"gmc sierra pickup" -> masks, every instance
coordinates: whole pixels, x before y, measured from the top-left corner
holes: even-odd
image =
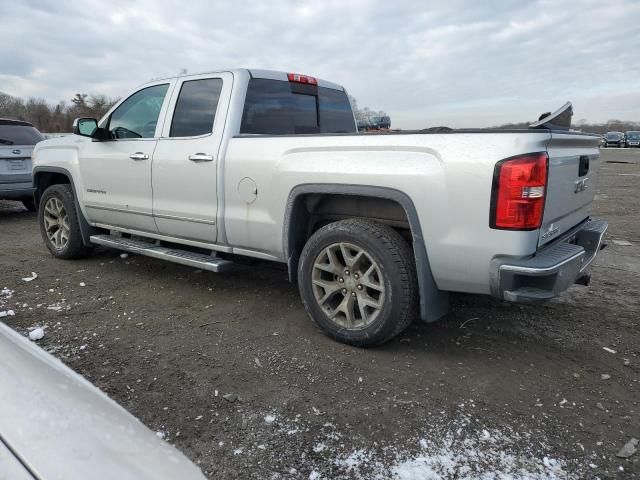
[[[522,130],[437,130],[359,134],[346,91],[341,86],[309,76],[271,71],[239,69],[153,80],[127,95],[100,120],[81,118],[74,123],[74,135],[40,142],[35,148],[33,173],[41,234],[51,254],[62,259],[84,256],[97,244],[218,272],[228,269],[240,255],[286,263],[310,317],[333,339],[359,346],[378,345],[398,335],[416,315],[430,323],[447,313],[449,291],[488,294],[510,302],[543,302],[576,283],[587,283],[589,266],[600,248],[608,224],[589,216],[599,164],[598,137],[570,131],[571,104]]]

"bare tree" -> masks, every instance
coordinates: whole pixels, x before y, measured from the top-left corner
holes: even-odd
[[[8,118],[27,121],[43,132],[70,132],[74,118],[84,116],[100,118],[118,101],[103,95],[92,95],[81,93],[77,93],[68,104],[63,101],[55,105],[48,104],[44,99],[32,98],[25,100],[0,92],[0,118]]]

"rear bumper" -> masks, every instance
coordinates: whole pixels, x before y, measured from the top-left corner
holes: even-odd
[[[0,182],[0,199],[21,199],[27,197],[32,197],[35,190],[31,181],[24,182],[4,183]]]
[[[518,259],[510,257],[496,257],[492,262],[492,294],[501,299],[512,302],[527,303],[539,303],[549,300],[562,292],[581,279],[588,279],[587,271],[601,247],[608,225],[605,220],[588,220],[571,231],[558,240],[538,251],[534,256]]]

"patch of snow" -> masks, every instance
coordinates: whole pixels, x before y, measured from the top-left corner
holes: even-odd
[[[321,478],[320,473],[315,470],[313,470],[310,474],[308,478],[310,479],[308,480],[318,480]]]
[[[233,452],[234,455],[239,455],[243,453],[243,447],[242,447],[235,449]]]
[[[70,305],[65,304],[64,300],[61,300],[63,301],[54,304],[48,305],[47,308],[49,310],[58,311],[58,312],[62,310],[68,310],[71,308]]]
[[[79,285],[80,287],[84,287],[86,286],[85,282],[80,282]]]
[[[384,447],[385,456],[378,451],[359,449],[337,455],[333,463],[352,478],[365,479],[424,480],[443,480],[451,478],[462,480],[560,480],[580,478],[579,475],[567,472],[565,462],[537,453],[531,449],[517,450],[515,446],[521,445],[521,433],[485,428],[478,431],[471,428],[472,420],[471,416],[464,416],[455,422],[443,437],[424,436],[415,443],[419,447],[417,451],[407,451],[395,446]]]
[[[269,424],[273,423],[275,420],[275,416],[270,414],[264,417],[264,421]]]
[[[156,435],[160,438],[164,440],[166,437],[167,436],[166,432],[160,430],[156,432]]]
[[[44,330],[42,327],[38,327],[36,328],[35,328],[29,332],[29,339],[33,341],[41,340],[44,336]]]
[[[27,277],[21,279],[26,282],[30,282],[38,278],[38,274],[36,272],[32,272],[32,273],[31,277]]]
[[[632,246],[632,243],[626,240],[611,240],[614,245],[621,246]]]
[[[319,453],[327,449],[327,446],[323,443],[319,443],[313,447],[313,450],[315,453]]]
[[[12,310],[9,310],[5,311],[0,311],[0,319],[1,317],[14,316],[15,314],[16,313]]]
[[[121,255],[120,253],[120,258],[124,259],[128,258],[128,254],[126,253],[122,253]]]

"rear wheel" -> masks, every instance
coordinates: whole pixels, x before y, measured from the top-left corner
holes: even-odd
[[[42,237],[48,249],[55,257],[67,259],[79,258],[88,255],[92,249],[83,244],[73,193],[69,184],[59,184],[48,187],[43,194],[39,204],[38,219]]]
[[[341,342],[362,347],[382,344],[401,333],[414,319],[417,308],[417,285],[414,260],[411,249],[405,240],[392,228],[370,220],[350,219],[329,224],[315,232],[303,249],[298,270],[298,280],[301,297],[308,313],[320,328],[331,337]]]

